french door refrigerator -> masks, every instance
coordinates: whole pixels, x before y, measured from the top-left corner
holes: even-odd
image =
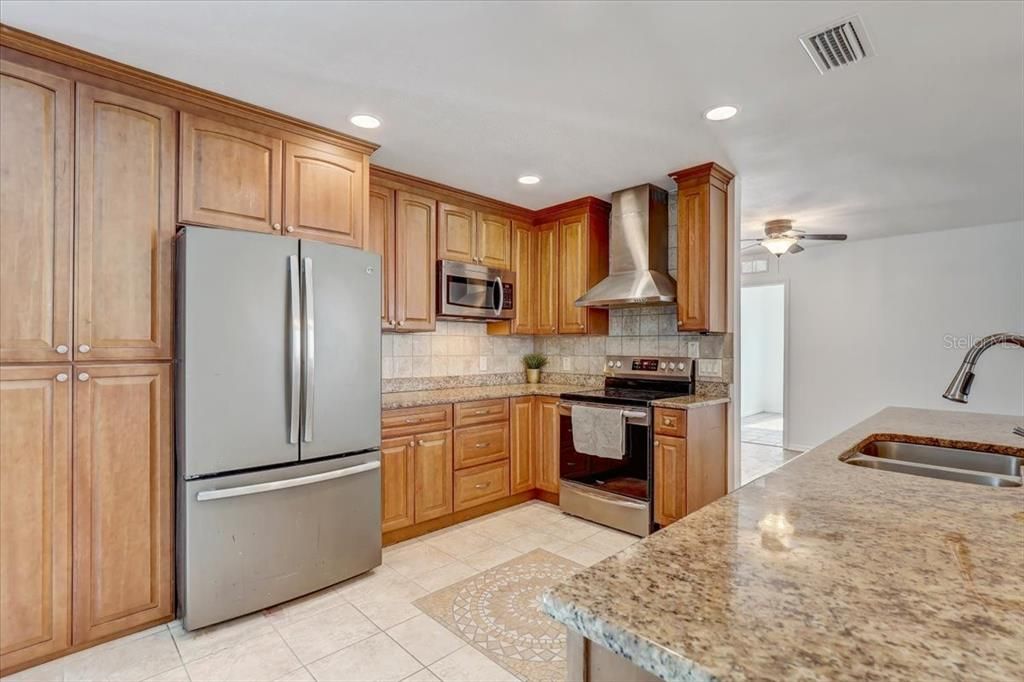
[[[178,237],[177,455],[178,467],[178,595],[184,627],[190,630],[274,605],[367,571],[381,563],[380,478],[380,256],[361,250],[280,236],[187,226]]]

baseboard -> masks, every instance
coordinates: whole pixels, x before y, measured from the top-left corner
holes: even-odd
[[[513,495],[413,525],[387,532],[382,534],[382,544],[386,546],[394,544],[451,526],[456,524],[535,499],[541,491],[534,489]]]

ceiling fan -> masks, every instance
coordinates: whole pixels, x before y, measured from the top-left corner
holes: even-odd
[[[809,234],[793,228],[793,221],[789,219],[768,220],[764,225],[765,237],[740,240],[746,242],[756,242],[742,248],[746,249],[759,244],[778,257],[786,253],[795,254],[805,250],[799,243],[800,240],[816,240],[843,241],[847,239],[847,234]]]

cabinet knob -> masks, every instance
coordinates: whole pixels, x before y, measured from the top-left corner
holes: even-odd
[[[280,223],[274,223],[272,226],[273,230],[278,231],[280,231],[281,227]]]
[[[661,443],[657,440],[655,440],[653,444],[655,445],[653,446],[659,446],[660,444]]]
[[[68,374],[64,373],[58,373],[55,378],[57,382],[63,383],[67,381],[69,377],[68,378]]]
[[[59,344],[61,345],[56,346],[55,351],[59,354],[67,354],[69,350],[68,346],[63,344]]]
[[[286,227],[286,231],[289,233],[295,232],[294,231],[294,227],[290,225]]]
[[[400,326],[404,326],[404,320],[401,320],[397,322],[397,326],[402,327]]]
[[[90,376],[89,374],[85,372],[80,372],[77,377],[80,382],[85,382],[89,380]]]
[[[82,353],[86,353],[90,351],[91,347],[87,344],[82,344],[78,346],[78,351]]]
[[[415,447],[415,441],[411,440],[409,442],[409,446],[411,447]]]

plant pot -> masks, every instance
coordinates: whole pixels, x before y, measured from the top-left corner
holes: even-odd
[[[526,369],[526,374],[527,382],[531,384],[535,384],[539,383],[540,379],[540,369]]]

